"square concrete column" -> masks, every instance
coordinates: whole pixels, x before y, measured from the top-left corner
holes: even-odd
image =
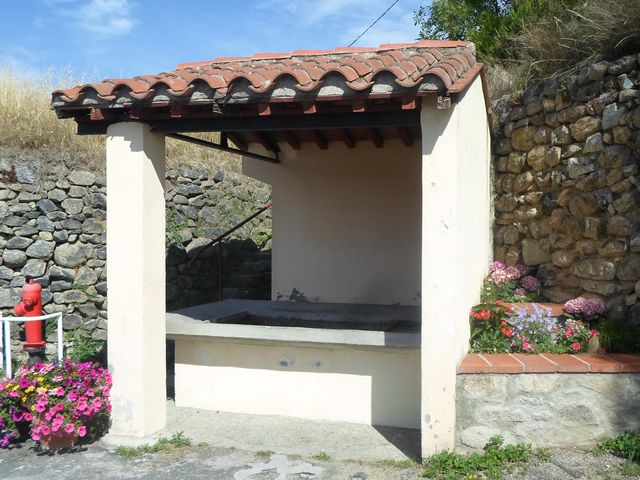
[[[152,133],[147,124],[127,122],[110,125],[107,131],[107,269],[108,293],[108,361],[114,382],[111,396],[113,408],[110,435],[143,437],[160,429],[166,425],[165,306],[165,208],[164,191],[165,169],[165,136]]]
[[[491,255],[490,228],[492,216],[490,205],[490,140],[484,100],[480,79],[478,77],[465,93],[450,109],[437,110],[434,98],[424,98],[421,114],[422,148],[422,403],[421,411],[422,451],[424,457],[441,450],[452,450],[456,445],[456,381],[457,367],[469,347],[469,308],[478,301],[483,278]]]

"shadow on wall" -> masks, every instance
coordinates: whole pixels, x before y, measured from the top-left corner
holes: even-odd
[[[219,266],[220,262],[220,247],[212,244],[210,239],[202,238],[200,244],[191,249],[175,245],[168,247],[166,255],[166,298],[168,311],[220,300]],[[225,299],[232,298],[262,300],[269,300],[271,295],[271,249],[262,249],[251,239],[232,239],[222,243],[222,295]]]

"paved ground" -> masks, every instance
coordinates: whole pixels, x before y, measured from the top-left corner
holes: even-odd
[[[419,456],[419,437],[417,431],[328,422],[316,422],[278,417],[220,413],[178,408],[171,401],[168,405],[168,427],[153,438],[135,441],[129,438],[108,437],[102,441],[63,453],[40,452],[32,442],[7,450],[0,450],[0,479],[23,480],[51,479],[78,480],[96,479],[179,480],[329,480],[406,480],[419,478],[420,467],[407,460]],[[628,480],[620,474],[621,461],[615,457],[576,450],[555,450],[549,463],[529,465],[526,473],[512,473],[507,479],[548,480]],[[180,431],[194,442],[191,446],[126,459],[115,453],[116,446],[152,443],[159,436],[169,437]]]
[[[10,450],[0,451],[0,478],[15,480],[33,480],[58,478],[68,480],[102,479],[175,480],[298,480],[307,479],[322,480],[329,479],[352,480],[400,480],[419,479],[419,466],[397,467],[388,463],[327,460],[321,460],[267,452],[254,453],[239,450],[200,446],[185,447],[128,459],[119,456],[102,444],[98,443],[64,453],[50,454],[38,452],[32,443]],[[620,460],[606,455],[596,455],[577,450],[555,451],[550,463],[528,465],[526,473],[514,473],[507,476],[508,480],[571,480],[579,478],[586,480],[628,480],[620,472]]]

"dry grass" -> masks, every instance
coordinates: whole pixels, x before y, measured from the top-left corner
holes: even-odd
[[[63,156],[80,167],[99,172],[104,171],[105,153],[105,136],[76,136],[76,123],[71,120],[59,120],[50,106],[50,92],[60,85],[66,87],[84,82],[59,75],[47,74],[37,78],[7,70],[0,70],[0,146],[25,152]],[[172,168],[183,165],[198,167],[218,167],[226,170],[239,171],[238,157],[218,151],[167,138],[167,167]],[[218,141],[218,133],[192,134],[209,141]]]
[[[554,16],[545,18],[527,27],[521,35],[513,40],[517,43],[519,62],[514,67],[518,77],[526,79],[537,78],[546,78],[555,74],[567,74],[587,64],[603,59],[612,59],[628,53],[636,53],[640,47],[640,0],[588,0],[576,9],[569,10],[560,18]]]
[[[515,43],[516,59],[505,59],[487,66],[487,80],[491,97],[497,99],[506,94],[513,94],[516,98],[530,83],[553,76],[562,77],[572,73],[588,64],[602,60],[613,59],[626,54],[640,52],[640,0],[585,0],[573,10],[568,9],[558,15],[544,17],[527,25],[519,35],[510,40]]]

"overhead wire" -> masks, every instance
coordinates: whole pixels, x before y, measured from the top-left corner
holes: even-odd
[[[355,39],[347,46],[350,47],[353,45],[368,31],[381,19],[385,16],[388,11],[399,2],[399,0],[395,0],[378,18],[374,21]]]

